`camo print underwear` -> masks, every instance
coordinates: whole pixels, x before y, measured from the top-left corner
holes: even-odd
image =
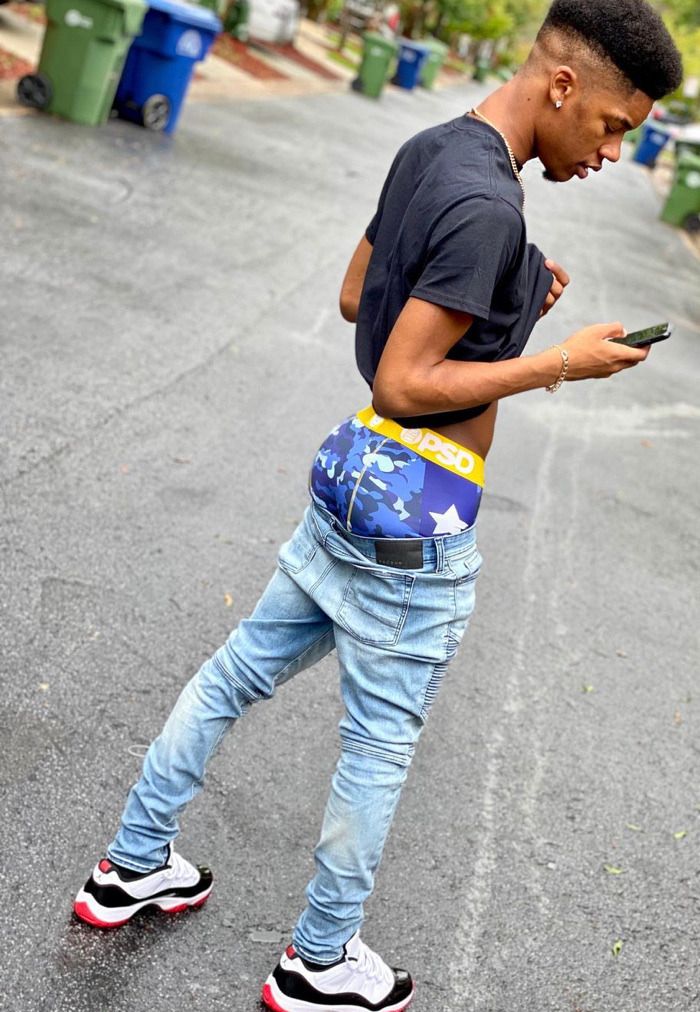
[[[484,462],[477,454],[430,429],[405,429],[392,420],[381,418],[369,407],[341,423],[328,434],[317,453],[311,470],[309,486],[312,498],[337,518],[347,530],[357,535],[378,538],[432,537],[459,533],[475,523],[484,483]]]

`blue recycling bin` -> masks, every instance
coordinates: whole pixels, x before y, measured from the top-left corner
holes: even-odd
[[[634,161],[649,167],[654,167],[658,156],[670,139],[670,135],[665,131],[661,129],[653,122],[643,124],[642,135],[633,157]]]
[[[222,27],[219,18],[209,9],[177,0],[149,0],[149,9],[144,18],[142,32],[132,43],[117,90],[114,107],[120,117],[140,124],[150,129],[171,133],[175,130],[185,97],[196,63],[204,59]]]
[[[400,39],[399,44],[398,64],[392,83],[408,90],[414,89],[418,83],[423,66],[430,53],[429,49],[426,45],[404,39]]]

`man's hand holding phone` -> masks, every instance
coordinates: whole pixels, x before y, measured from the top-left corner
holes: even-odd
[[[640,347],[632,347],[619,342],[628,335],[620,322],[592,325],[577,332],[560,345],[567,350],[569,357],[567,380],[580,380],[592,378],[605,378],[636,365],[645,360],[649,354],[650,344]]]
[[[673,330],[673,325],[666,322],[627,334],[622,337],[611,338],[616,342],[630,347],[639,348],[646,347],[664,340],[670,337]]]

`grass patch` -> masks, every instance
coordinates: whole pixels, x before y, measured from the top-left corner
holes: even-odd
[[[348,51],[360,57],[361,57],[363,49],[363,43],[352,37],[347,37],[342,52]],[[333,34],[328,36],[329,44],[336,48],[339,43],[341,38],[340,34]]]
[[[472,72],[472,66],[464,61],[456,57],[448,55],[448,56],[444,64],[445,68],[454,72],[467,74]]]
[[[350,58],[343,53],[339,53],[336,51],[332,51],[328,53],[328,57],[346,68],[354,71],[358,69],[360,64],[359,60]]]

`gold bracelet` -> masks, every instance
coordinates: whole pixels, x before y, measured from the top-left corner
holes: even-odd
[[[566,379],[569,367],[569,355],[566,349],[557,344],[551,347],[558,349],[562,358],[562,366],[561,371],[555,382],[545,388],[547,392],[554,393],[559,389]]]

